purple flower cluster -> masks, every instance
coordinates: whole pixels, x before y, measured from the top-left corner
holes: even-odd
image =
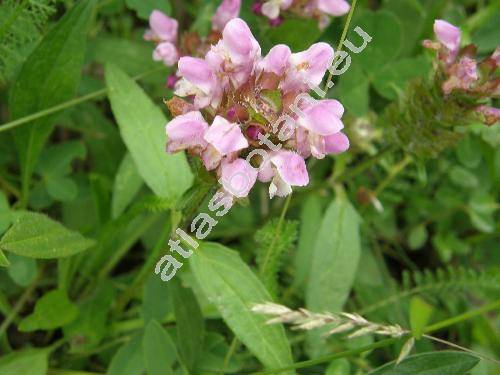
[[[349,141],[342,131],[343,106],[335,99],[315,100],[306,93],[320,84],[327,69],[332,65],[334,50],[327,43],[316,43],[305,51],[293,53],[287,45],[276,45],[263,58],[260,46],[246,23],[242,19],[236,18],[227,22],[222,32],[222,38],[210,48],[203,58],[187,56],[181,57],[178,62],[178,75],[180,79],[175,86],[175,97],[166,103],[174,117],[166,126],[168,152],[173,153],[186,150],[192,155],[199,156],[207,170],[215,171],[224,193],[232,198],[245,198],[257,180],[269,183],[269,196],[285,196],[291,193],[293,186],[305,186],[310,182],[304,159],[310,156],[320,159],[331,153],[341,153],[348,149]]]

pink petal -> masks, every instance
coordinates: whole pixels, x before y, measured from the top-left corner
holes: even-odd
[[[228,22],[232,19],[238,17],[240,10],[241,4],[241,0],[223,0],[217,9],[215,13],[212,18],[212,28],[217,31],[222,31]]]
[[[223,161],[221,165],[221,177],[220,181],[225,190],[236,197],[241,198],[246,197],[249,193],[256,181],[258,172],[244,159],[239,158],[231,162]]]
[[[182,115],[178,116],[169,122],[166,126],[166,133],[168,138],[167,143],[167,151],[170,153],[174,153],[178,151],[190,148],[204,148],[207,144],[203,137],[208,125],[199,111],[193,111]]]
[[[271,162],[268,160],[261,165],[258,171],[258,177],[259,181],[263,182],[267,182],[271,181],[274,175],[274,171]]]
[[[209,171],[214,169],[218,166],[222,159],[222,155],[211,145],[208,145],[202,152],[201,154],[201,158],[204,164],[205,168]]]
[[[166,66],[173,66],[178,61],[179,57],[178,51],[174,44],[167,42],[162,42],[156,47],[153,53],[153,59],[156,61],[163,61]]]
[[[348,2],[344,0],[318,0],[318,9],[323,12],[333,16],[341,16],[349,12],[350,6]]]
[[[349,148],[349,140],[346,135],[341,132],[331,135],[325,137],[325,149],[326,153],[330,153],[337,154],[344,152]]]
[[[151,14],[149,20],[150,27],[155,36],[162,41],[175,43],[177,40],[178,26],[178,22],[174,19],[167,16],[159,10],[154,10]]]
[[[280,44],[273,47],[269,52],[262,60],[259,64],[259,68],[265,72],[273,73],[279,76],[283,75],[285,71],[289,65],[289,59],[291,55],[291,51],[289,47],[283,44]]]
[[[304,159],[297,154],[291,151],[277,151],[270,160],[275,166],[280,176],[287,184],[295,186],[306,186],[309,182],[309,178]]]
[[[208,63],[204,60],[199,58],[195,58],[188,56],[184,56],[179,59],[178,66],[178,71],[179,75],[183,77],[188,81],[198,87],[206,94],[208,94],[214,91],[215,81],[214,83],[215,78],[213,72]]]
[[[236,64],[243,64],[248,63],[252,65],[257,55],[260,55],[260,46],[246,23],[241,18],[235,18],[227,23],[223,31],[223,43],[230,55],[232,61]]]
[[[325,136],[338,133],[344,126],[338,115],[342,113],[340,103],[334,100],[321,100],[304,109],[305,117],[300,117],[298,121],[299,125],[316,134]]]
[[[236,152],[249,146],[248,142],[242,133],[240,126],[235,123],[231,123],[221,116],[216,116],[212,124],[205,133],[204,139],[215,147],[221,155],[226,155],[232,152]]]
[[[443,20],[435,20],[434,27],[434,31],[439,41],[453,54],[458,52],[460,45],[461,33],[459,28]]]

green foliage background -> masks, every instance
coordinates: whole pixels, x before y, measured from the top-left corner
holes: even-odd
[[[337,79],[329,95],[346,105],[345,125],[352,147],[346,154],[308,162],[311,184],[294,192],[290,199],[268,199],[265,186],[256,186],[247,201],[233,207],[180,270],[174,281],[165,284],[153,272],[155,263],[166,253],[168,238],[199,209],[206,212],[207,194],[213,191],[210,178],[183,154],[169,155],[164,152],[164,126],[170,115],[161,102],[173,94],[164,84],[168,69],[152,61],[152,45],[141,39],[151,10],[157,8],[179,19],[181,25],[206,36],[218,0],[134,0],[4,0],[0,5],[0,304],[0,374],[241,374],[280,368],[276,373],[333,374],[465,374],[482,375],[500,373],[496,365],[420,337],[439,328],[435,335],[492,358],[500,353],[499,325],[500,255],[499,195],[500,191],[500,124],[487,127],[440,97],[431,78],[433,55],[421,48],[421,40],[432,37],[432,21],[439,17],[462,27],[464,43],[476,43],[481,57],[491,54],[500,40],[500,3],[486,0],[359,0],[349,30],[360,24],[374,39],[366,50],[353,58],[349,71]],[[407,327],[417,339],[413,354],[396,367],[394,363],[403,345],[404,339],[323,337],[321,331],[301,332],[265,323],[266,317],[250,312],[251,305],[272,300],[293,308],[305,307],[316,312],[357,312],[372,321]],[[322,32],[313,20],[289,19],[276,29],[250,11],[252,1],[243,1],[241,15],[249,24],[266,53],[273,44],[286,43],[296,52],[321,39],[336,47],[347,17],[337,18]],[[351,30],[346,38],[357,40]]]

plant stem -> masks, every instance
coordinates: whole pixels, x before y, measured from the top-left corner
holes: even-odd
[[[349,350],[332,354],[315,359],[296,363],[293,365],[277,369],[271,369],[253,373],[251,374],[269,374],[278,373],[295,369],[308,367],[332,361],[332,360],[350,356],[371,350],[388,346],[407,336],[403,336],[399,338],[392,338],[383,340],[364,347]],[[467,312],[426,327],[423,331],[425,333],[430,333],[469,319],[490,311],[492,311],[500,308],[500,300],[487,304],[478,309]]]
[[[5,319],[0,326],[0,338],[2,337],[8,328],[12,321],[13,321],[29,299],[36,288],[38,284],[42,277],[44,269],[42,265],[36,277],[29,286],[24,292],[19,299],[9,314]]]
[[[347,35],[348,29],[350,25],[354,11],[356,7],[357,0],[353,0],[347,19],[342,32],[340,41],[339,42],[337,48],[337,52],[341,51],[345,40]],[[332,80],[333,76],[333,74],[330,70],[324,90],[326,93],[330,89],[329,85]]]
[[[238,346],[239,342],[238,338],[235,336],[233,338],[229,348],[225,356],[222,368],[220,374],[222,375],[225,373],[228,366],[231,358],[235,352]]]
[[[84,102],[97,98],[103,95],[107,94],[107,88],[103,88],[87,94],[70,100],[54,106],[34,113],[9,122],[2,125],[0,125],[0,133],[17,127],[24,124],[37,119],[59,112],[63,110]],[[155,68],[132,78],[135,80],[139,80],[160,70],[159,68]],[[163,69],[164,67],[160,68]]]
[[[379,195],[390,183],[392,180],[412,162],[412,159],[410,155],[406,155],[403,160],[402,160],[395,165],[391,168],[388,175],[377,187],[374,192],[375,196]]]

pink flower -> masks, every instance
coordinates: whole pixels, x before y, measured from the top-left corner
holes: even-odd
[[[238,17],[240,10],[241,4],[241,0],[223,0],[217,9],[215,13],[212,18],[212,29],[218,31],[222,31],[228,22],[232,19]]]
[[[177,39],[178,27],[178,22],[174,19],[169,17],[160,11],[155,9],[151,14],[149,19],[150,29],[145,32],[144,37],[145,40],[151,40],[159,42],[165,42],[176,43]]]
[[[223,37],[216,46],[213,46],[206,58],[208,62],[220,76],[227,76],[236,88],[240,87],[244,83],[248,80],[249,76],[253,73],[255,63],[260,59],[261,48],[259,44],[252,34],[247,24],[241,18],[235,18],[228,22],[223,31]]]
[[[178,51],[174,44],[167,42],[162,42],[157,46],[153,52],[153,59],[156,61],[162,61],[167,66],[173,66],[178,61],[179,57]]]
[[[259,180],[265,182],[271,181],[269,192],[270,198],[276,196],[283,197],[289,195],[292,191],[291,186],[305,186],[309,183],[309,179],[304,159],[296,153],[291,151],[279,151],[272,154],[270,160],[266,161],[259,172]]]
[[[282,88],[286,91],[291,91],[295,90],[306,91],[311,87],[318,86],[321,82],[326,71],[333,61],[334,53],[333,48],[326,43],[320,42],[312,45],[308,50],[301,52],[292,54],[290,58],[290,67]]]
[[[440,43],[447,49],[448,53],[448,57],[447,62],[449,63],[454,61],[458,54],[460,47],[461,33],[459,28],[443,20],[435,20],[434,25],[434,31]]]
[[[183,97],[193,95],[195,96],[195,101],[194,103],[196,108],[203,108],[209,105],[217,106],[221,95],[221,90],[215,76],[214,72],[206,61],[202,59],[186,56],[180,58],[178,64],[178,74],[184,79],[179,80],[176,85],[176,95]]]
[[[470,89],[473,84],[478,80],[477,63],[475,60],[467,56],[464,56],[456,63],[452,65],[449,69],[449,73],[450,75],[446,82],[444,82],[443,87],[443,91],[445,94],[449,94],[455,89],[466,90]]]
[[[166,126],[166,133],[168,138],[167,143],[167,151],[170,153],[174,153],[182,150],[191,149],[200,151],[200,150],[205,148],[207,144],[203,137],[208,126],[202,115],[199,111],[194,111],[178,116],[170,121]]]
[[[317,0],[317,8],[322,12],[328,14],[332,16],[341,16],[349,12],[350,6],[348,2],[344,0]]]
[[[243,198],[247,196],[256,181],[258,172],[244,159],[239,158],[233,161],[223,161],[221,165],[221,176],[220,181],[225,191],[238,198]]]
[[[248,142],[242,133],[240,126],[235,123],[231,123],[221,116],[216,116],[212,124],[205,133],[204,140],[210,144],[208,146],[203,152],[201,156],[205,166],[209,170],[215,169],[219,164],[224,156],[230,155],[249,146]]]
[[[500,109],[483,105],[476,108],[476,111],[482,114],[485,118],[485,120],[486,124],[491,125],[500,122]]]
[[[349,143],[346,136],[340,133],[344,126],[341,120],[344,110],[343,106],[338,101],[328,99],[319,101],[308,106],[303,111],[304,116],[299,116],[298,123],[300,127],[297,131],[296,136],[297,147],[300,154],[305,157],[311,154],[318,159],[323,159],[327,153],[339,153],[345,151],[348,147]]]
[[[271,48],[268,54],[260,61],[258,65],[258,69],[263,71],[263,72],[276,74],[278,76],[282,76],[288,68],[289,64],[289,60],[291,55],[291,51],[289,47],[283,44],[279,44]]]
[[[262,6],[260,9],[261,13],[270,19],[273,20],[278,18],[281,10],[285,10],[289,8],[292,4],[294,0],[268,0],[262,4]]]

